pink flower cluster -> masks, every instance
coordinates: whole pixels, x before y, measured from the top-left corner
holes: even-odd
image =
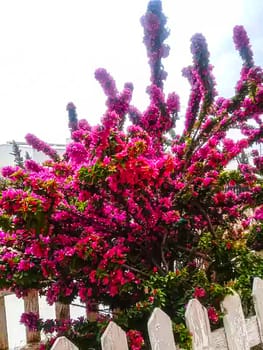
[[[254,152],[254,164],[241,164],[233,171],[227,171],[226,166],[255,143],[263,141],[263,74],[261,68],[253,66],[248,41],[242,28],[236,28],[235,41],[245,60],[234,98],[215,98],[216,93],[207,45],[203,36],[198,34],[192,38],[193,65],[183,70],[192,87],[185,115],[183,135],[176,135],[174,128],[180,107],[179,96],[175,93],[165,94],[163,90],[164,71],[160,60],[169,53],[164,43],[168,34],[165,17],[162,13],[161,1],[150,1],[146,14],[142,19],[145,42],[151,70],[151,84],[147,89],[150,99],[149,105],[142,113],[131,105],[133,86],[128,82],[120,93],[113,79],[105,69],[98,69],[95,74],[106,95],[106,111],[98,125],[92,126],[84,119],[78,120],[74,104],[70,103],[67,107],[72,138],[62,158],[51,147],[31,134],[26,135],[27,143],[52,158],[41,165],[31,160],[26,161],[24,167],[5,167],[2,172],[0,203],[0,288],[10,289],[21,295],[31,288],[38,288],[51,304],[55,302],[69,303],[77,297],[90,306],[95,302],[109,305],[112,310],[118,310],[129,325],[141,305],[139,321],[144,320],[154,304],[163,305],[174,315],[182,305],[182,300],[191,295],[203,301],[209,297],[209,289],[195,281],[191,286],[188,277],[202,272],[205,283],[213,278],[221,283],[222,266],[229,257],[228,283],[236,272],[233,267],[239,246],[247,240],[249,227],[256,220],[262,220],[262,156]],[[171,280],[178,289],[180,304],[171,309],[166,291],[160,291]],[[143,336],[138,330],[129,330],[128,334],[132,350],[142,349],[144,343]],[[227,132],[234,128],[241,130],[242,138],[238,141],[229,139]],[[219,320],[218,314],[212,302],[207,314],[214,324]],[[31,327],[37,327],[37,320],[24,314],[23,322]],[[147,283],[159,293],[152,295],[144,291]],[[132,124],[124,128],[127,114]],[[253,208],[254,214],[248,213],[248,208]],[[151,285],[161,281],[156,288]]]
[[[142,335],[141,332],[140,332],[136,330],[129,330],[127,333],[127,337],[128,337],[131,349],[132,350],[140,350],[142,349],[144,344],[144,340]]]
[[[233,38],[235,45],[236,49],[239,51],[240,55],[244,61],[245,65],[249,67],[253,66],[254,62],[253,61],[253,52],[252,52],[248,36],[243,26],[235,26],[233,32]]]
[[[56,151],[46,143],[36,137],[35,135],[31,134],[27,134],[25,138],[28,144],[30,145],[38,151],[42,152],[49,156],[49,157],[55,161],[56,161],[60,158],[59,157]]]
[[[144,29],[144,38],[143,40],[147,50],[147,54],[149,59],[149,63],[151,68],[151,82],[155,85],[162,88],[163,86],[163,82],[166,78],[167,74],[164,70],[161,63],[161,59],[167,57],[169,54],[169,46],[163,43],[167,37],[169,33],[165,26],[166,22],[166,18],[162,12],[162,6],[161,1],[149,1],[148,8],[146,13],[141,19],[141,23]]]
[[[67,108],[66,108],[68,112],[69,123],[68,125],[71,132],[75,131],[77,128],[77,118],[76,109],[75,105],[71,102],[67,104]]]

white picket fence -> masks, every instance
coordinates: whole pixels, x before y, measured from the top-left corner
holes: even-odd
[[[192,335],[192,346],[193,350],[222,350],[226,349],[233,350],[248,350],[252,347],[263,343],[263,281],[259,278],[255,278],[253,284],[253,289],[252,293],[256,315],[245,320],[239,295],[235,293],[226,297],[222,303],[222,309],[225,314],[223,318],[224,327],[211,332],[207,310],[200,303],[197,299],[191,299],[187,306],[185,315],[187,327]],[[152,350],[178,350],[179,348],[175,343],[172,328],[172,322],[168,315],[158,308],[155,308],[148,322],[148,333]],[[101,344],[102,350],[129,350],[126,334],[120,327],[113,322],[110,322],[101,339]],[[52,346],[52,350],[78,350],[77,347],[64,337],[59,337]]]
[[[192,346],[193,350],[248,350],[252,347],[263,343],[263,280],[259,278],[255,278],[253,284],[253,289],[252,294],[256,313],[257,314],[245,320],[241,304],[240,297],[235,293],[226,297],[222,303],[223,316],[224,327],[211,332],[207,311],[199,302],[197,299],[190,300],[187,306],[185,315],[187,327],[192,335]],[[179,348],[175,343],[172,330],[172,323],[168,315],[164,313],[161,309],[156,308],[152,314],[148,322],[148,332],[152,350],[179,350]],[[102,350],[128,350],[128,344],[125,332],[117,325],[113,322],[110,322],[101,339]],[[0,296],[0,350],[8,349],[7,336],[7,331],[4,304],[4,295]],[[77,347],[64,337],[59,337],[53,345],[52,350],[78,350]],[[25,298],[25,310],[38,312],[35,301],[37,295],[33,294]],[[56,304],[57,311],[56,313],[58,318],[69,318],[69,310],[67,306],[62,304]],[[29,345],[40,341],[39,332],[31,332],[27,329],[27,341]]]

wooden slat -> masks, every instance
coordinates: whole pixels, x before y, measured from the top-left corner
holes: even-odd
[[[101,338],[101,342],[102,350],[129,350],[128,347],[127,339],[126,334],[116,323],[112,322],[110,322],[106,329]]]
[[[148,332],[151,345],[152,349],[165,350],[176,350],[177,348],[175,344],[172,328],[172,323],[170,317],[159,308],[155,308],[148,322]]]
[[[24,296],[24,309],[26,313],[31,312],[35,313],[39,315],[39,311],[38,292],[35,290],[31,290],[25,298]],[[26,335],[27,343],[39,342],[40,340],[40,332],[34,331],[30,331],[27,326],[26,329]]]
[[[214,344],[214,349],[217,350],[228,350],[227,342],[225,332],[223,327],[212,332],[211,336],[213,344]]]
[[[192,335],[192,346],[193,350],[212,350],[214,349],[211,336],[211,331],[207,311],[205,307],[203,307],[197,299],[192,299],[188,303],[185,315],[187,327]]]
[[[226,313],[223,319],[225,331],[226,336],[229,350],[248,350],[250,349],[247,330],[244,316],[239,295],[235,292],[233,295],[229,295],[225,297],[224,301],[221,303],[223,311]]]
[[[246,322],[246,327],[249,341],[249,345],[251,348],[262,343],[261,342],[258,326],[257,321],[256,315],[251,317],[245,320]]]
[[[0,350],[8,349],[8,341],[7,324],[6,315],[5,304],[5,300],[4,296],[1,296],[0,299]]]
[[[261,344],[259,333],[258,329],[256,316],[253,316],[245,320],[246,324],[247,334],[248,334],[249,344],[250,348],[251,348],[257,345]],[[212,338],[215,349],[216,350],[227,350],[228,348],[225,332],[223,327],[212,332]]]
[[[261,340],[263,343],[263,280],[257,277],[255,277],[253,283],[253,287],[252,294],[255,308],[257,319],[260,335]]]

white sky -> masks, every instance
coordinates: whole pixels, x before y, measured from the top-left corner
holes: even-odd
[[[149,82],[149,72],[145,49],[142,43],[143,31],[139,19],[145,12],[149,0],[5,0],[0,0],[0,93],[1,113],[0,144],[13,139],[23,141],[26,133],[30,132],[49,142],[63,143],[68,136],[66,104],[71,101],[76,105],[79,118],[87,118],[91,124],[96,124],[105,110],[104,104],[105,100],[103,92],[94,77],[94,70],[99,67],[104,67],[113,75],[120,90],[126,81],[132,81],[135,87],[133,104],[143,109],[146,105],[147,101],[145,89]],[[181,69],[191,63],[190,46],[190,37],[197,32],[201,32],[206,36],[211,54],[211,63],[215,65],[215,73],[220,95],[231,95],[241,66],[241,62],[232,42],[232,30],[235,24],[243,24],[248,31],[254,51],[257,64],[263,65],[263,0],[163,0],[163,6],[171,33],[167,42],[171,45],[171,55],[163,62],[169,74],[165,89],[168,93],[174,90],[179,93],[184,106],[188,98],[188,84],[181,76]]]

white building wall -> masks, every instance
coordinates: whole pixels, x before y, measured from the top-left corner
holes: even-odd
[[[13,146],[11,142],[9,142],[5,144],[0,144],[0,169],[4,166],[10,165],[14,165],[14,156],[12,155],[13,151]],[[28,145],[24,143],[19,143],[18,141],[17,146],[18,144],[20,151],[21,149],[21,155],[25,160],[26,153],[28,153],[31,159],[35,160],[36,162],[41,163],[49,158],[43,152],[39,152]],[[59,155],[63,155],[65,151],[65,145],[51,145],[58,153]]]

